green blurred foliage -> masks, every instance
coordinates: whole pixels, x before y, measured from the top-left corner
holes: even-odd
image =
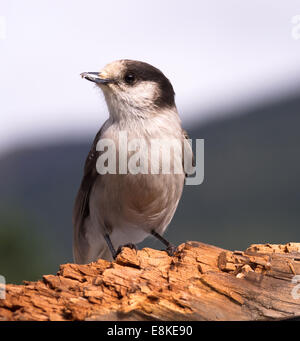
[[[5,277],[7,283],[20,283],[24,280],[38,280],[45,272],[45,270],[49,269],[49,262],[43,254],[47,250],[45,241],[42,236],[36,233],[33,224],[33,220],[28,217],[25,213],[15,208],[7,208],[5,212],[0,212],[0,274]]]

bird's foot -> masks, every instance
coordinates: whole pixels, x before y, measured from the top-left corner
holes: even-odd
[[[179,249],[175,246],[171,244],[171,245],[168,246],[165,251],[166,251],[169,256],[171,257],[175,256],[175,254],[178,250]]]
[[[121,252],[124,247],[127,247],[134,250],[137,250],[137,246],[135,244],[131,243],[129,243],[119,246],[114,256],[114,259],[116,259],[116,258]]]

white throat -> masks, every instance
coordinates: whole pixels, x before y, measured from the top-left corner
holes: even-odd
[[[156,112],[161,109],[155,104],[155,100],[159,97],[159,91],[156,83],[152,82],[143,82],[136,86],[130,87],[126,89],[126,91],[116,88],[108,89],[103,87],[103,92],[105,97],[109,112],[111,117],[114,121],[127,120],[131,118],[141,119],[145,119],[151,117],[156,114]]]

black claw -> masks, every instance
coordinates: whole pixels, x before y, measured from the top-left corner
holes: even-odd
[[[167,250],[165,250],[170,257],[173,257],[178,250],[178,249],[177,247],[173,245],[169,245],[166,249]]]
[[[137,250],[137,246],[136,245],[132,243],[130,243],[123,245],[119,246],[114,256],[114,259],[116,259],[116,257],[117,257],[120,252],[121,254],[122,249],[125,247],[127,247],[134,250]]]
[[[178,250],[177,247],[173,245],[169,242],[162,236],[154,230],[153,231],[152,229],[151,234],[163,243],[167,247],[165,251],[166,251],[169,256],[173,257]]]

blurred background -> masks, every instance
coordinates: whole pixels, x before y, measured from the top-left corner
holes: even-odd
[[[60,263],[72,262],[72,227],[71,218],[74,199],[80,183],[84,162],[94,136],[108,115],[103,96],[92,84],[80,79],[79,74],[84,71],[96,71],[112,60],[126,58],[146,61],[161,69],[172,82],[176,92],[176,102],[184,125],[192,138],[205,138],[205,181],[199,186],[186,186],[176,214],[166,234],[167,239],[177,244],[190,240],[196,240],[231,249],[244,249],[252,243],[273,243],[300,242],[300,204],[300,3],[296,0],[282,1],[266,0],[186,1],[164,0],[141,1],[129,0],[94,1],[54,0],[0,0],[0,264],[0,274],[6,277],[7,282],[20,283],[24,280],[38,280],[43,274],[56,273]],[[140,245],[162,249],[161,243],[148,239]]]

